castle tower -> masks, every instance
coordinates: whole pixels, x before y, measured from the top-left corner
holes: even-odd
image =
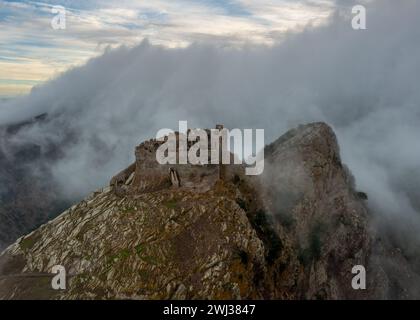
[[[219,142],[219,165],[218,163],[219,169],[219,178],[220,180],[224,180],[226,175],[225,173],[226,169],[225,165],[223,163],[223,153],[228,151],[227,150],[227,140],[226,133],[222,124],[216,124],[216,129],[220,131]],[[226,145],[223,144],[223,141],[225,141]]]

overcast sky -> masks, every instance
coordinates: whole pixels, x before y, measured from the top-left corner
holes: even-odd
[[[285,33],[297,32],[309,24],[316,25],[322,23],[337,5],[336,0],[166,0],[136,0],[132,1],[120,0],[86,0],[20,1],[0,0],[0,96],[11,96],[28,92],[32,87],[74,66],[83,64],[88,58],[102,54],[105,48],[123,45],[134,46],[147,37],[152,43],[172,47],[185,46],[193,42],[216,42],[223,46],[239,46],[249,43],[271,45],[280,41]],[[52,6],[61,5],[66,8],[66,30],[54,30],[51,26],[51,21],[55,15],[51,12]]]

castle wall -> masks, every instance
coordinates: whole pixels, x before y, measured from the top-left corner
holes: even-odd
[[[135,153],[136,158],[135,167],[135,178],[131,187],[137,192],[152,192],[172,187],[171,176],[171,169],[175,171],[178,175],[179,183],[180,187],[199,189],[205,189],[214,185],[218,178],[218,165],[202,165],[180,164],[167,164],[163,165],[158,163],[156,159],[156,151],[162,143],[153,139],[138,146]],[[177,150],[177,160],[178,158],[178,148]]]

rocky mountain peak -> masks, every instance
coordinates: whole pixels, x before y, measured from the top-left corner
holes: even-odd
[[[332,129],[324,123],[314,123],[293,129],[265,148],[265,170],[261,176],[245,176],[243,166],[225,165],[226,172],[221,180],[218,165],[157,165],[154,153],[160,144],[154,140],[146,141],[136,148],[136,162],[111,179],[110,186],[100,190],[25,237],[21,238],[0,255],[0,298],[18,299],[22,298],[99,299],[106,298],[157,299],[325,299],[387,297],[389,290],[389,277],[372,256],[376,246],[365,201],[354,188],[353,178],[341,161],[336,137]],[[51,268],[55,265],[63,265],[68,273],[68,286],[66,291],[55,291],[50,288]],[[369,272],[367,290],[354,290],[351,285],[354,265],[363,265]]]

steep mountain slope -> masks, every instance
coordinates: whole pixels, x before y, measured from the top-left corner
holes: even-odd
[[[348,299],[386,298],[398,293],[398,298],[410,298],[412,293],[395,290],[402,282],[380,265],[383,257],[398,256],[398,264],[404,267],[403,279],[418,279],[401,255],[383,247],[375,238],[365,204],[366,195],[355,190],[351,175],[341,162],[336,138],[331,128],[321,122],[293,129],[265,149],[266,167],[263,175],[258,177],[245,176],[243,166],[222,166],[158,165],[153,154],[161,143],[154,140],[143,142],[136,150],[136,162],[111,180],[110,186],[99,191],[66,211],[62,215],[19,240],[0,255],[0,298],[117,299],[121,298],[142,299]],[[52,266],[57,264],[65,266],[69,276],[67,290],[53,291],[50,284]],[[352,290],[352,268],[356,265],[364,265],[367,271],[368,290]]]

